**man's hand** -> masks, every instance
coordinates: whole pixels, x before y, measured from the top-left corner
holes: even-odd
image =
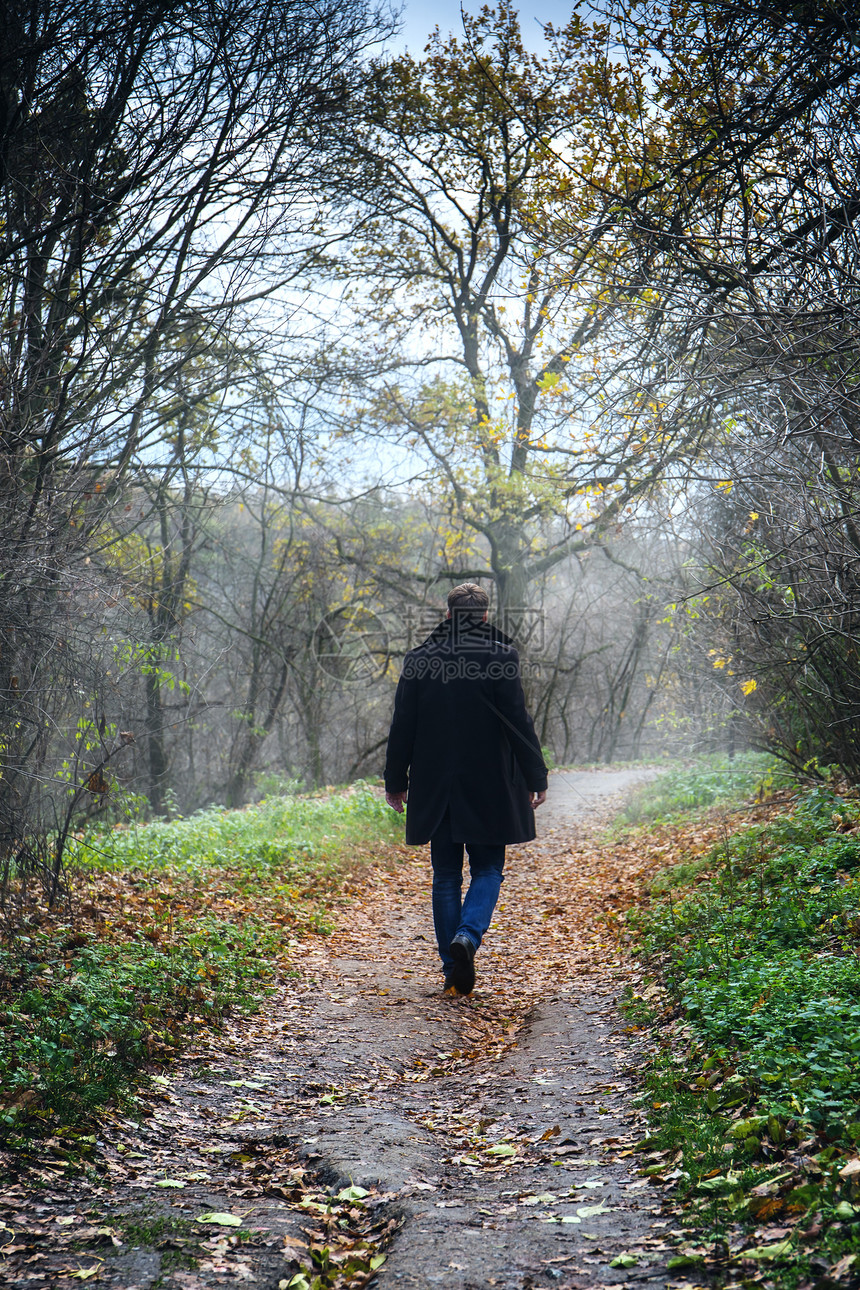
[[[406,792],[390,793],[386,792],[385,799],[388,805],[399,814],[404,813],[404,803],[407,797]]]
[[[547,795],[547,790],[539,790],[541,791],[531,793],[531,806],[535,809],[546,801]]]

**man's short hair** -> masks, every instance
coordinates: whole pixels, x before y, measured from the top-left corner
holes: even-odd
[[[489,608],[489,597],[486,591],[475,583],[468,582],[454,587],[448,594],[447,601],[448,609],[453,613],[459,610],[469,610],[478,611],[482,616]]]

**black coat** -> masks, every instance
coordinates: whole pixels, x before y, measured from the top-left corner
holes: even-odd
[[[388,741],[385,778],[386,792],[407,792],[406,841],[418,844],[428,841],[449,809],[453,839],[467,843],[502,844],[530,841],[535,836],[534,813],[528,796],[547,787],[547,773],[532,721],[526,709],[517,651],[497,629],[483,623],[455,630],[450,618],[441,624],[422,645],[406,654],[395,698],[395,708]]]

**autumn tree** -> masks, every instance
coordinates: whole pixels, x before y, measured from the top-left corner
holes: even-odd
[[[605,185],[619,183],[628,164],[616,122],[639,122],[644,69],[607,59],[608,27],[576,16],[564,32],[552,35],[548,54],[539,57],[524,49],[515,10],[502,4],[465,18],[463,37],[433,35],[422,59],[407,54],[379,65],[354,107],[354,133],[332,177],[356,214],[351,258],[334,266],[356,308],[361,352],[375,358],[375,380],[349,384],[355,430],[396,439],[424,463],[428,490],[455,530],[475,536],[473,559],[438,562],[433,575],[483,577],[493,580],[503,619],[528,604],[530,583],[573,553],[601,543],[661,478],[668,463],[695,449],[697,429],[685,421],[671,422],[646,400],[632,401],[617,416],[607,404],[606,390],[624,377],[623,326],[638,303],[611,283],[612,256],[594,240],[556,246],[558,229],[573,213],[585,225],[600,218]],[[585,176],[578,178],[569,163],[573,156]]]

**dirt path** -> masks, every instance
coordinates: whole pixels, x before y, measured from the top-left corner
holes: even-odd
[[[258,1015],[188,1056],[162,1090],[143,1129],[121,1119],[98,1151],[110,1171],[69,1193],[46,1182],[41,1197],[14,1188],[2,1213],[10,1232],[9,1283],[58,1284],[73,1276],[131,1290],[179,1289],[243,1282],[272,1290],[289,1285],[315,1242],[318,1264],[369,1269],[342,1282],[403,1290],[600,1286],[628,1281],[664,1290],[674,1222],[652,1185],[634,1173],[632,1146],[643,1134],[630,1098],[637,1050],[614,1006],[627,972],[606,932],[605,915],[633,900],[641,874],[632,863],[586,841],[643,771],[555,775],[537,843],[510,849],[506,880],[494,925],[478,958],[478,986],[469,1000],[444,997],[429,915],[429,865],[420,850],[391,871],[377,870],[344,912],[338,933],[297,952],[297,977]],[[237,1239],[235,1224],[198,1221],[209,1212],[237,1219],[252,1238]],[[331,1216],[318,1189],[327,1183],[342,1195]],[[384,1244],[385,1262],[371,1271],[369,1260]],[[350,1183],[371,1195],[341,1190]],[[637,1262],[612,1266],[624,1254]]]

